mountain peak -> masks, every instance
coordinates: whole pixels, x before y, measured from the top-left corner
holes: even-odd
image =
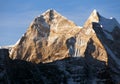
[[[99,12],[95,9],[94,9],[91,14],[89,18],[91,18],[97,20],[98,23],[99,20],[99,16],[100,18]],[[95,20],[95,22],[96,22],[96,21]]]
[[[99,81],[101,83],[111,83],[115,81],[116,84],[120,83],[120,49],[120,26],[116,19],[112,18],[108,19],[99,14],[96,9],[92,11],[92,12],[85,24],[85,28],[80,28],[74,24],[74,23],[52,9],[49,9],[41,15],[35,18],[32,25],[31,24],[29,28],[16,44],[10,48],[10,56],[7,55],[7,57],[9,57],[12,59],[6,60],[6,55],[7,54],[0,50],[0,63],[5,66],[0,66],[0,75],[2,79],[3,83],[6,82],[8,76],[14,84],[21,81],[25,83],[26,84],[32,81],[33,84],[35,84],[41,82],[48,84],[49,83],[53,83],[58,84],[59,82],[64,83],[73,84],[80,83],[84,81],[86,83],[92,83],[94,82],[95,84]],[[17,74],[13,71],[17,72],[24,73],[22,74]],[[57,78],[56,77],[61,80],[52,81]],[[18,75],[16,80],[13,76]],[[58,75],[62,73],[60,72],[66,72],[61,75],[60,76]],[[48,72],[48,70],[50,71],[54,71],[56,73],[51,72]],[[90,72],[86,72],[86,70],[90,70]],[[51,77],[52,75],[52,79],[46,79]],[[9,74],[5,74],[9,72],[12,72]],[[16,64],[16,66],[15,67],[12,65]],[[25,62],[25,61],[29,61],[30,62]],[[5,65],[9,65],[8,67]],[[58,74],[56,74],[57,71]],[[17,59],[19,60],[14,60]],[[30,65],[27,64],[29,63]],[[36,73],[31,73],[34,72]],[[77,72],[79,73],[74,73]]]
[[[38,24],[42,23],[41,24],[45,26],[47,25],[48,29],[51,25],[51,29],[52,28],[56,28],[55,27],[56,24],[56,27],[58,23],[61,23],[61,26],[68,24],[68,26],[76,26],[76,24],[72,21],[68,19],[56,11],[57,10],[51,9],[49,9],[43,13],[35,18],[33,22]],[[54,27],[52,27],[53,24],[54,26]],[[62,24],[62,22],[63,22],[63,23]],[[49,25],[49,26],[48,27],[48,25]]]
[[[49,9],[42,14],[43,15],[47,13],[54,12],[56,10],[52,9]]]
[[[56,17],[61,17],[62,15],[59,14],[59,13],[52,9],[48,9],[48,10],[41,14],[42,14],[36,17],[35,18],[31,25],[34,25],[34,22],[35,24],[40,24],[46,28],[49,28],[49,26],[52,22],[55,22],[55,20],[60,19]],[[57,22],[57,21],[56,22]]]
[[[92,13],[97,14],[98,12],[95,8]]]
[[[38,19],[44,19],[44,21],[49,22],[47,23],[51,22],[54,22],[55,20],[61,19],[65,19],[69,20],[67,18],[63,16],[55,10],[53,9],[49,9],[43,13],[35,18],[36,19],[40,18]],[[41,21],[43,22],[43,20]],[[56,22],[57,22],[58,21],[56,21]]]
[[[52,14],[56,15],[60,15],[56,10],[52,9],[49,9],[43,13],[42,16],[50,15],[54,15]]]
[[[94,9],[91,14],[87,20],[84,25],[84,27],[91,27],[93,22],[99,22],[100,20],[100,16],[97,10],[95,9]]]

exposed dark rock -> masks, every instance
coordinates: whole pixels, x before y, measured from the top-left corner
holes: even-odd
[[[44,13],[38,17],[36,17],[26,32],[21,38],[14,46],[10,47],[10,57],[7,49],[0,49],[0,84],[115,84],[119,84],[120,82],[120,45],[120,34],[119,36],[120,30],[120,25],[115,18],[107,19],[102,16],[95,10],[93,11],[82,29],[74,24],[73,22],[67,19],[55,11],[53,10],[48,10],[48,11]]]
[[[111,79],[109,75],[109,69],[108,71],[107,67],[104,62],[91,58],[90,58],[88,62],[88,57],[86,56],[85,58],[81,57],[71,57],[61,60],[55,61],[51,63],[44,63],[46,64],[41,63],[37,64],[33,64],[33,63],[21,60],[7,60],[8,64],[4,63],[5,65],[6,66],[7,64],[7,67],[4,68],[5,72],[5,74],[1,79],[1,84],[72,84],[79,84],[77,83],[87,84],[91,83],[91,84],[95,83],[98,84],[98,82],[103,84],[107,84],[106,82],[112,83]],[[8,51],[4,50],[0,50],[0,52],[3,56],[8,57]],[[87,55],[88,55],[87,51],[86,54]],[[3,73],[2,71],[1,73]],[[6,53],[3,53],[4,52]]]

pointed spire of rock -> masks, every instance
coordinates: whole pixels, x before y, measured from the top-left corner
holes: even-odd
[[[93,12],[97,12],[96,8],[95,10],[94,8]]]
[[[100,17],[99,13],[95,8],[91,14],[92,17],[98,17],[99,18]]]
[[[100,20],[100,16],[97,10],[95,8],[87,20],[84,25],[84,27],[89,27],[87,26],[91,27],[93,22],[99,22]]]
[[[97,14],[98,12],[95,8],[92,13]]]
[[[57,12],[57,11],[53,9],[49,9],[43,13],[42,16],[52,15],[56,15],[63,16]],[[41,16],[41,15],[40,14],[40,16]]]
[[[37,63],[42,62],[43,59],[45,63],[46,62],[49,62],[55,60],[61,59],[67,57],[69,54],[68,49],[70,48],[66,48],[65,43],[65,41],[71,37],[74,37],[76,33],[78,33],[80,30],[80,28],[75,25],[74,22],[71,21],[66,18],[60,14],[53,10],[50,9],[46,11],[46,12],[39,16],[35,18],[33,22],[30,26],[28,30],[27,30],[25,34],[15,46],[16,47],[12,48],[10,56],[13,59],[20,59],[29,61]],[[56,53],[60,53],[61,54],[56,54]],[[63,51],[58,51],[61,50]],[[60,57],[63,56],[65,57]],[[54,45],[54,49],[53,47]],[[61,46],[63,47],[60,47]],[[19,56],[21,57],[18,57]]]

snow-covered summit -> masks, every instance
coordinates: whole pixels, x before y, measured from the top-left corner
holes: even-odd
[[[106,18],[101,16],[100,19],[99,24],[102,25],[103,30],[108,30],[106,31],[112,32],[115,27],[116,27],[120,28],[120,25],[116,19],[112,17],[113,18],[108,19]]]
[[[97,10],[95,9],[94,9],[87,20],[84,25],[84,27],[92,27],[92,23],[95,22],[99,22],[99,18],[100,16]]]
[[[63,16],[57,12],[57,11],[53,9],[49,9],[40,15],[39,16],[43,15],[44,16],[51,13],[54,14]]]
[[[95,8],[93,11],[86,22],[85,23],[84,27],[93,27],[93,22],[98,23],[100,24],[104,31],[105,30],[109,32],[112,32],[115,27],[116,27],[120,28],[120,25],[115,18],[111,17],[109,19],[104,17],[101,15],[99,13]]]
[[[91,15],[96,16],[100,15],[99,14],[97,10],[95,8],[92,13],[91,14]]]
[[[55,10],[51,9],[49,9],[40,15],[36,17],[35,18],[31,25],[35,23],[36,24],[40,24],[41,22],[41,25],[47,27],[45,28],[49,28],[50,24],[52,26],[53,24],[55,26],[56,25],[60,22],[62,21],[71,23],[71,24],[76,26],[76,24],[72,21],[63,16]],[[64,24],[65,24],[65,23],[64,22]],[[52,28],[53,27],[51,27],[51,28]]]

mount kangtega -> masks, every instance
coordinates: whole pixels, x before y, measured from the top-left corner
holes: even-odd
[[[103,17],[97,10],[93,10],[89,17],[83,26],[83,27],[78,26],[73,22],[69,20],[65,17],[58,13],[54,10],[47,10],[47,11],[34,19],[27,30],[24,34],[16,43],[16,44],[11,47],[7,48],[8,47],[1,47],[0,52],[0,84],[120,84],[120,25],[115,18],[111,17],[110,19]]]

